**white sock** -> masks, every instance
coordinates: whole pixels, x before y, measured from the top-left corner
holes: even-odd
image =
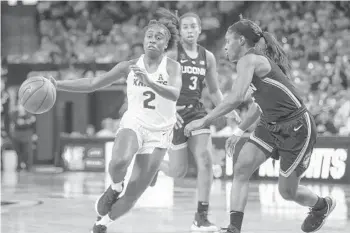
[[[112,182],[111,187],[114,191],[121,192],[122,192],[123,188],[123,181],[118,183],[113,183]]]
[[[114,221],[115,220],[110,219],[109,215],[108,214],[104,216],[100,219],[102,220],[97,221],[96,224],[97,225],[102,225],[106,226]]]

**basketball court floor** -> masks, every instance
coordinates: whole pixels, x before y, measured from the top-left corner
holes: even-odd
[[[57,174],[35,173],[21,172],[20,174],[5,171],[2,175],[1,194],[1,232],[6,233],[85,233],[89,232],[95,220],[94,201],[104,190],[106,183],[106,176],[101,173],[69,172]],[[110,226],[107,232],[114,233],[181,233],[190,232],[189,228],[193,219],[196,206],[195,179],[187,179],[180,181],[175,181],[161,174],[155,187],[149,189],[131,212]],[[242,233],[294,233],[301,232],[300,226],[308,210],[293,203],[284,201],[278,193],[276,182],[254,181],[250,187],[250,194],[245,214],[245,220]],[[337,199],[337,206],[327,222],[319,232],[330,233],[350,232],[350,185],[337,185],[313,183],[308,186],[323,196],[331,194]],[[215,180],[212,189],[210,208],[210,219],[219,226],[226,227],[229,220],[228,214],[229,206],[230,181]]]

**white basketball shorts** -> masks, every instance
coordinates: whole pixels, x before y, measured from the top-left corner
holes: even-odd
[[[151,154],[155,148],[162,148],[169,149],[171,145],[173,136],[173,128],[168,129],[164,130],[152,130],[147,128],[142,125],[142,122],[135,117],[130,117],[130,114],[124,114],[124,115],[120,123],[119,130],[118,128],[117,134],[123,129],[131,129],[136,133],[138,141],[139,147],[137,154]]]

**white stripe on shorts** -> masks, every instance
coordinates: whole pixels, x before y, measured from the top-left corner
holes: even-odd
[[[255,136],[255,131],[251,134],[250,139],[258,144],[264,148],[269,152],[271,153],[273,151],[273,147],[268,144],[261,139]]]
[[[307,137],[304,145],[302,149],[298,155],[296,160],[294,162],[289,168],[286,172],[285,172],[280,169],[280,174],[285,177],[288,177],[293,172],[300,162],[304,156],[309,144],[311,136],[312,129],[311,128],[311,124],[310,117],[308,112],[305,112],[304,115],[307,125]]]

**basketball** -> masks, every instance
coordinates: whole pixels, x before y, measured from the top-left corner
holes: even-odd
[[[19,101],[28,112],[35,114],[41,114],[46,112],[50,110],[53,106],[55,102],[56,98],[56,90],[54,86],[51,81],[41,76],[37,76],[35,77],[31,77],[26,80],[21,86],[18,93]]]

